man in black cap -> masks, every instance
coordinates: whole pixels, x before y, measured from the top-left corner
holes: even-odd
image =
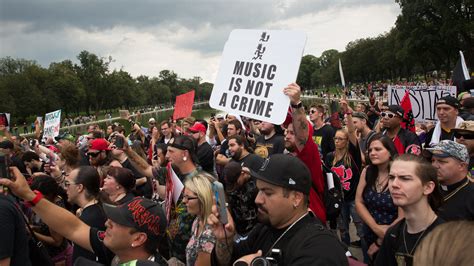
[[[281,154],[275,154],[265,161],[260,170],[255,174],[257,187],[259,191],[255,200],[258,207],[258,218],[261,224],[256,225],[246,238],[241,240],[237,243],[233,241],[235,233],[235,224],[230,216],[226,226],[219,221],[219,215],[214,205],[212,214],[207,219],[212,228],[217,240],[212,256],[213,265],[228,265],[232,262],[238,260],[234,265],[247,265],[252,262],[270,260],[279,265],[347,265],[348,261],[343,247],[334,235],[327,230],[308,208],[308,201],[311,184],[310,171],[302,161],[293,156]]]
[[[38,191],[33,192],[29,187],[23,175],[15,168],[10,168],[15,180],[0,178],[0,186],[6,186],[17,196],[25,200],[50,228],[75,243],[99,256],[106,256],[106,249],[109,249],[117,255],[111,265],[123,264],[130,265],[141,265],[141,261],[153,261],[158,265],[168,265],[157,251],[159,243],[163,240],[166,224],[166,218],[160,205],[150,200],[138,197],[128,203],[118,206],[104,204],[103,206],[108,219],[106,223],[106,232],[88,226],[73,214],[49,201]]]
[[[436,110],[439,121],[434,128],[431,129],[427,134],[425,142],[425,148],[430,147],[438,143],[442,140],[454,140],[454,135],[452,130],[464,121],[459,115],[459,110],[461,106],[459,102],[455,97],[449,95],[441,98],[436,102]]]
[[[416,134],[408,130],[401,128],[401,123],[403,122],[404,110],[401,106],[397,105],[389,105],[387,109],[381,113],[381,120],[383,128],[384,129],[383,134],[391,138],[399,154],[408,153],[419,155],[421,154],[421,146],[418,138]]]

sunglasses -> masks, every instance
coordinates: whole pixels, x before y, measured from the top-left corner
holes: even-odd
[[[462,138],[466,140],[470,140],[474,139],[474,134],[466,134],[458,132],[455,132],[454,135],[454,137],[458,139]]]
[[[100,152],[92,153],[87,153],[87,156],[92,157],[94,158],[98,156],[101,152],[99,151]]]
[[[311,110],[310,109],[309,114],[313,114],[316,113],[316,110]]]
[[[396,116],[396,115],[392,113],[382,112],[380,113],[381,117],[386,117],[386,116],[391,119],[392,118]]]

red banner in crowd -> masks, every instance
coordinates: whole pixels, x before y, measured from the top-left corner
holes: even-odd
[[[413,132],[414,133],[416,133],[412,108],[409,92],[410,91],[406,90],[405,94],[400,103],[400,105],[404,110],[404,116],[403,121],[401,125],[401,127],[409,130]]]
[[[173,119],[178,119],[187,117],[191,115],[194,102],[195,92],[194,90],[190,91],[190,92],[183,94],[177,96],[176,99],[175,107],[173,115]]]

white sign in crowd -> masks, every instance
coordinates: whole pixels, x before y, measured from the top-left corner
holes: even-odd
[[[284,122],[289,104],[289,98],[283,93],[283,89],[289,84],[296,81],[299,67],[306,41],[306,33],[299,31],[255,30],[246,30],[238,29],[232,31],[225,45],[219,70],[209,103],[211,107],[225,112],[269,122],[276,124],[280,124]]]
[[[48,113],[45,115],[45,119],[43,135],[43,139],[52,138],[53,138],[59,135],[59,131],[61,122],[61,110],[59,110],[52,112]]]
[[[407,90],[410,91],[409,92],[413,115],[416,122],[421,122],[434,121],[438,120],[436,112],[436,103],[438,99],[448,95],[456,96],[456,86],[388,86],[388,101],[389,105],[395,104],[399,106]]]

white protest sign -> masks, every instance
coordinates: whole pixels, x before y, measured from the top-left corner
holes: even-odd
[[[43,138],[47,139],[48,138],[53,138],[59,135],[60,124],[61,114],[61,110],[56,111],[45,114],[45,120],[43,132]]]
[[[173,201],[175,202],[175,206],[177,204],[182,192],[184,188],[184,186],[183,184],[174,171],[172,167],[170,167],[171,171],[171,176],[173,187],[172,195],[173,197]]]
[[[413,115],[416,122],[421,122],[434,121],[438,120],[436,112],[436,103],[438,99],[448,95],[453,95],[451,96],[456,97],[456,86],[388,86],[388,101],[389,105],[395,104],[396,105],[400,105],[401,100],[402,100],[406,90],[410,91],[409,92]]]
[[[209,103],[212,108],[235,114],[276,124],[281,124],[285,120],[290,99],[282,92],[285,87],[296,80],[301,59],[306,41],[306,34],[299,31],[247,30],[234,30],[230,35],[223,52],[220,66]]]

